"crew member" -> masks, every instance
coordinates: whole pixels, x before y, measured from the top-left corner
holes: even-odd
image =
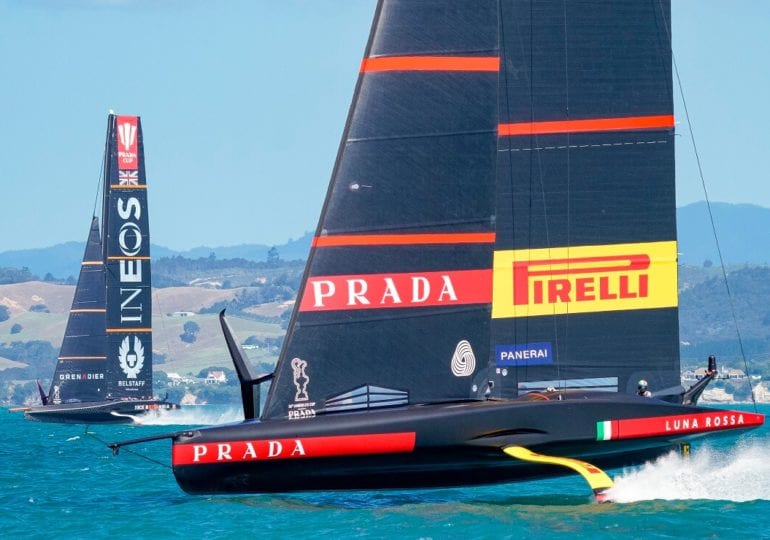
[[[638,382],[638,395],[644,397],[651,397],[652,393],[648,390],[648,385],[646,380],[642,379]]]

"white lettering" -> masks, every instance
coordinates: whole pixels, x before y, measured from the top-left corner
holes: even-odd
[[[119,247],[120,247],[122,253],[127,256],[136,256],[140,252],[142,244],[142,234],[138,225],[133,222],[125,222],[120,228],[118,234]]]
[[[192,461],[197,462],[201,460],[199,459],[207,454],[207,447],[204,445],[194,445],[193,449],[194,455],[194,460]]]
[[[119,278],[121,283],[134,282],[142,282],[142,260],[119,260]]]
[[[457,301],[457,296],[455,292],[454,287],[449,276],[444,274],[442,277],[444,284],[438,298],[439,302],[443,301],[444,295],[448,296],[451,301]]]
[[[347,305],[350,306],[355,305],[357,300],[361,304],[366,305],[370,304],[369,300],[365,296],[367,289],[367,284],[365,280],[361,279],[352,279],[348,281],[348,301]]]
[[[300,439],[295,439],[295,446],[293,452],[292,450],[291,456],[298,455],[302,455],[302,456],[306,455],[304,448]]]
[[[121,297],[125,293],[129,293],[129,296],[121,302],[120,313],[120,317],[121,323],[126,322],[141,322],[142,318],[142,304],[138,303],[135,307],[128,304],[137,297],[141,293],[142,289],[136,288],[127,289],[121,288],[120,291]],[[133,311],[138,312],[138,315],[131,315],[133,316],[124,315],[124,311]]]
[[[216,446],[218,447],[218,452],[217,461],[220,461],[224,459],[230,460],[232,459],[230,454],[231,452],[231,445],[226,443],[220,443]]]
[[[412,276],[412,303],[420,303],[426,301],[430,293],[430,285],[427,278],[420,276]]]
[[[252,443],[250,442],[246,442],[246,448],[242,457],[243,461],[244,460],[248,457],[252,459],[257,459],[257,454],[255,449]]]
[[[124,205],[122,197],[117,200],[117,210],[120,217],[125,220],[130,218],[132,213],[134,214],[134,219],[140,219],[141,215],[141,205],[139,200],[135,197],[128,198],[127,204]]]
[[[335,293],[335,287],[333,281],[324,280],[312,281],[315,302],[314,303],[314,307],[325,307],[323,301],[324,298],[332,297]]]
[[[384,279],[386,286],[380,304],[385,304],[386,298],[390,297],[393,304],[398,304],[402,303],[394,282],[392,278],[387,277]]]
[[[281,454],[282,450],[282,444],[278,441],[269,441],[268,457],[275,457]]]

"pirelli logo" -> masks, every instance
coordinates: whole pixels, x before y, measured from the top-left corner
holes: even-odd
[[[526,250],[495,251],[494,257],[492,318],[497,318],[661,308],[677,306],[677,278],[676,241]]]

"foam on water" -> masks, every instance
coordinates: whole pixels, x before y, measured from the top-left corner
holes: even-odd
[[[240,407],[233,407],[224,409],[220,407],[206,407],[185,406],[176,410],[163,410],[148,414],[138,417],[134,417],[135,423],[143,425],[212,425],[238,422],[243,420],[243,413]]]
[[[676,453],[671,453],[632,471],[628,471],[615,478],[615,486],[607,492],[609,500],[622,503],[650,500],[689,500],[693,499],[714,500],[726,500],[740,502],[759,500],[770,500],[770,461],[767,456],[770,445],[766,442],[755,441],[729,449],[719,449],[708,446],[700,447],[688,457],[683,457]]]

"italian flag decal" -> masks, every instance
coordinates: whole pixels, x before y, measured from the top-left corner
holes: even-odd
[[[612,421],[601,421],[597,423],[597,441],[612,440]]]

